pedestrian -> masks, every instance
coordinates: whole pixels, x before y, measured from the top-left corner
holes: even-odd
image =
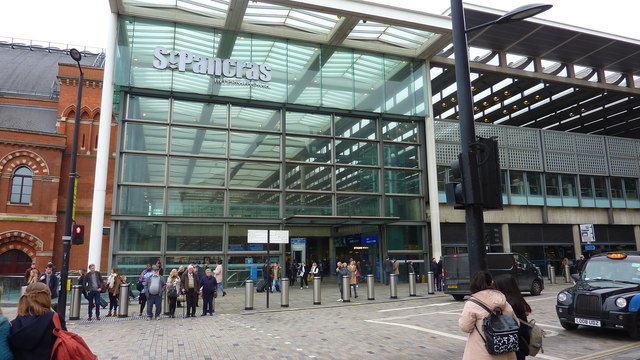
[[[152,266],[149,262],[146,267],[141,273],[138,280],[142,284],[142,288],[140,292],[138,300],[140,305],[139,316],[143,316],[144,309],[147,302],[147,295],[145,291],[147,279],[152,275]]]
[[[348,274],[350,277],[350,285],[352,290],[354,294],[354,298],[357,298],[357,282],[358,284],[357,277],[357,268],[355,260],[352,260],[347,268],[349,272]]]
[[[39,271],[36,269],[32,269],[29,277],[25,284],[28,285],[39,281],[40,275]]]
[[[185,271],[185,268],[182,264],[178,269],[177,275],[180,280]],[[182,302],[178,301],[177,302],[177,307],[183,307],[183,306]]]
[[[532,311],[530,305],[527,303],[518,287],[517,281],[513,275],[501,275],[495,278],[495,289],[501,291],[505,296],[507,301],[512,308],[514,313],[520,321],[520,325],[518,333],[519,343],[519,349],[516,353],[516,360],[524,360],[529,354],[530,328],[526,323],[528,322],[527,317]]]
[[[303,284],[304,286],[306,282],[307,289],[308,288],[308,284],[306,270],[306,264],[303,262],[301,262],[298,271],[298,277],[300,277],[300,289],[303,289]]]
[[[9,341],[9,337],[11,326],[9,321],[3,314],[0,307],[0,359],[7,360],[13,360],[14,358],[13,354],[10,348]],[[1,286],[0,289],[0,298],[3,291]]]
[[[96,320],[100,320],[100,294],[102,290],[103,285],[103,281],[102,276],[99,272],[95,270],[95,265],[90,263],[89,268],[89,272],[85,275],[83,283],[83,289],[87,292],[89,300],[88,313],[88,320],[91,321],[92,317],[93,308],[95,305],[96,313]]]
[[[56,270],[56,268],[52,261],[48,261],[47,266],[51,265],[52,267],[52,272],[54,273],[58,272]]]
[[[393,258],[392,260],[393,274],[397,275],[396,276],[396,281],[400,280],[399,279],[399,262],[397,259]]]
[[[167,297],[169,308],[169,315],[171,318],[175,318],[175,312],[177,301],[178,294],[180,293],[180,279],[178,275],[178,269],[172,269],[167,280],[166,289],[167,287]]]
[[[407,265],[408,275],[409,277],[414,276],[414,277],[416,276],[415,271],[414,265],[412,261],[408,261],[408,267]]]
[[[40,277],[40,273],[36,266],[36,263],[34,262],[33,261],[28,269],[26,269],[24,276],[24,285],[28,285],[30,284],[29,280],[31,279],[32,275],[32,271],[35,270],[36,274],[36,279]]]
[[[145,288],[144,288],[147,299],[148,306],[147,307],[147,320],[153,320],[153,307],[155,304],[155,319],[160,321],[160,317],[162,309],[162,294],[165,289],[165,280],[159,273],[160,268],[157,265],[152,267],[152,275],[147,278]]]
[[[434,274],[434,280],[433,278],[434,283],[435,284],[433,284],[437,291],[441,291],[440,290],[438,286],[437,274],[438,265],[435,257],[431,259],[430,267],[430,271]]]
[[[86,275],[86,270],[84,269],[80,269],[79,271],[78,269],[79,276],[78,281],[78,285],[82,286],[81,287],[81,292],[83,296],[87,301],[89,300],[88,295],[84,288],[84,279]]]
[[[386,284],[389,285],[390,275],[393,270],[393,264],[388,255],[385,259],[385,260],[383,263],[383,269],[385,273]]]
[[[114,267],[112,271],[107,280],[107,287],[109,298],[109,311],[106,317],[117,316],[118,297],[120,286],[123,282],[123,280],[119,273],[118,269]]]
[[[340,293],[340,298],[336,301],[341,302],[344,300],[343,288],[342,283],[343,285],[343,281],[349,281],[344,279],[345,276],[348,276],[348,271],[346,267],[347,266],[346,262],[342,263],[343,262],[338,262],[337,265],[336,273],[338,280],[338,285]]]
[[[517,359],[514,352],[497,355],[490,355],[487,351],[483,337],[480,332],[483,327],[483,321],[485,317],[489,316],[489,313],[479,305],[471,301],[467,301],[464,306],[463,311],[459,319],[458,324],[462,331],[469,334],[464,351],[463,360],[483,360],[488,359],[513,360]],[[473,298],[482,303],[490,309],[501,308],[503,315],[510,315],[516,318],[512,308],[507,301],[505,295],[501,292],[494,289],[494,282],[489,272],[485,271],[480,271],[473,276],[470,285],[470,290]]]
[[[159,274],[160,276],[164,276],[164,267],[163,269],[162,264],[160,260],[159,259],[156,263],[156,267],[157,266],[159,270]]]
[[[280,276],[281,276],[280,272],[281,270],[279,265],[278,262],[274,262],[273,267],[273,271],[272,275],[273,279],[271,290],[272,294],[276,289],[277,287],[277,291],[280,292],[281,285],[280,282]]]
[[[436,270],[437,272],[435,275],[437,290],[439,291],[443,291],[443,273],[442,275],[443,269],[443,259],[441,255],[440,258],[438,262],[437,261],[437,266]]]
[[[209,315],[213,315],[214,310],[215,295],[217,292],[217,286],[218,284],[216,278],[212,274],[211,269],[205,269],[205,275],[202,279],[201,285],[203,302],[203,311],[201,316]]]
[[[565,257],[566,258],[563,258],[561,266],[562,267],[562,271],[561,271],[563,278],[571,274],[566,274],[567,271],[566,270],[568,267],[569,263],[569,259]]]
[[[223,283],[224,275],[223,277],[224,272],[222,262],[222,260],[218,260],[217,263],[216,267],[214,271],[215,276],[217,283],[218,288],[222,291],[222,296],[226,296],[226,292],[224,289]]]
[[[49,287],[52,299],[58,298],[58,280],[57,276],[53,272],[53,265],[47,265],[45,272],[40,276],[39,281],[46,284]]]
[[[576,265],[575,267],[578,274],[581,274],[585,263],[586,262],[585,257],[585,256],[581,254],[578,261],[577,260]]]
[[[313,262],[311,268],[309,272],[310,272],[311,276],[312,279],[316,277],[320,276],[320,271],[319,267],[318,267],[316,262]]]
[[[183,275],[180,282],[181,290],[182,293],[185,294],[187,305],[186,317],[195,317],[196,307],[198,300],[198,296],[200,285],[199,279],[194,269],[194,265],[189,265],[186,272]]]
[[[43,283],[36,282],[27,286],[24,294],[20,297],[17,308],[17,315],[15,319],[11,321],[11,326],[9,338],[9,343],[15,359],[26,360],[43,360],[50,359],[53,347],[57,337],[53,332],[54,327],[53,318],[55,312],[51,310],[51,296],[49,288]],[[67,330],[65,320],[60,316],[61,326],[62,330]]]
[[[356,264],[356,278],[358,283],[361,282],[361,278],[362,272],[361,262],[359,261],[357,261]]]
[[[295,280],[297,276],[297,270],[295,262],[291,260],[287,262],[287,274],[290,282],[290,286],[294,286],[295,284]]]

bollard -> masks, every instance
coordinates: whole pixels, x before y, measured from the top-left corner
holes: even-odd
[[[344,275],[342,281],[342,296],[343,302],[350,302],[350,283],[349,285],[350,276],[349,276]]]
[[[253,280],[246,280],[245,285],[245,310],[253,310],[254,294],[254,284]]]
[[[550,266],[550,283],[552,284],[556,284],[556,279],[555,268],[554,266]]]
[[[416,296],[416,280],[415,273],[409,273],[409,296]]]
[[[81,294],[82,285],[72,285],[71,299],[69,315],[69,320],[79,320],[80,316]]]
[[[367,277],[367,296],[368,300],[375,300],[374,289],[374,281],[375,283],[374,275],[372,274],[368,274]]]
[[[281,279],[281,307],[289,307],[289,280],[288,278],[285,278]]]
[[[572,281],[571,282],[570,272],[570,268],[568,264],[564,265],[564,275],[565,283],[571,283]]]
[[[162,291],[161,295],[162,297],[162,311],[164,315],[170,315],[168,300],[167,292],[166,291]]]
[[[550,281],[551,281],[551,269],[552,265],[550,264],[548,264],[547,267],[547,276]]]
[[[397,297],[397,287],[398,275],[396,274],[390,274],[390,279],[389,283],[390,291],[390,298],[392,299],[396,299]]]
[[[318,275],[313,278],[313,304],[316,305],[320,305],[321,303],[321,279]]]
[[[431,271],[430,270],[427,274],[427,284],[428,294],[433,294],[435,293],[434,284],[434,273]]]
[[[118,317],[120,318],[124,318],[128,317],[129,295],[129,290],[130,284],[128,283],[124,283],[120,285],[119,292],[119,298]]]

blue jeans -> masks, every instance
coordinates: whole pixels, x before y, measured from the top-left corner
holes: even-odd
[[[150,318],[154,317],[153,316],[153,312],[152,308],[155,303],[155,317],[158,318],[160,317],[162,305],[162,299],[161,295],[154,295],[148,294],[147,297],[147,316]]]
[[[278,287],[278,289],[281,289],[281,285],[280,280],[273,280],[272,286],[271,288],[271,292],[274,292],[275,290],[276,284]]]
[[[223,286],[221,282],[219,283],[217,283],[217,287],[220,291],[220,292],[224,293],[225,291]]]
[[[89,305],[88,310],[88,317],[91,318],[92,316],[93,308],[95,305],[96,311],[96,317],[100,317],[100,292],[96,291],[90,291],[88,294]]]

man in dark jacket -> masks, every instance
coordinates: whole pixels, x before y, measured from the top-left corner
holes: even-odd
[[[203,303],[203,311],[201,316],[209,315],[213,315],[214,310],[214,295],[217,290],[217,282],[216,278],[212,274],[211,269],[205,269],[205,276],[201,280],[202,293]]]
[[[385,260],[383,263],[383,269],[385,273],[386,284],[388,285],[389,283],[390,275],[393,271],[393,263],[390,259],[388,255],[385,259]]]
[[[93,308],[95,305],[96,311],[96,320],[100,320],[100,294],[102,290],[103,284],[103,280],[100,272],[95,270],[95,265],[90,263],[89,268],[89,272],[85,275],[83,283],[83,289],[87,292],[89,300],[88,313],[88,320],[91,321],[92,317]]]
[[[181,291],[186,297],[187,306],[186,317],[195,317],[196,307],[198,300],[198,295],[200,287],[200,282],[196,272],[194,270],[194,266],[189,265],[186,272],[182,276],[180,284],[181,288]]]
[[[58,297],[58,279],[55,273],[53,273],[53,265],[51,264],[46,267],[45,273],[40,276],[39,281],[46,284],[49,288],[51,293],[51,298],[54,299]]]

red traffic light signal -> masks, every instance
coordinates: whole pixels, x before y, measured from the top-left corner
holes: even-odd
[[[72,239],[72,244],[77,245],[83,244],[84,242],[84,225],[73,225],[72,232],[71,241]]]

